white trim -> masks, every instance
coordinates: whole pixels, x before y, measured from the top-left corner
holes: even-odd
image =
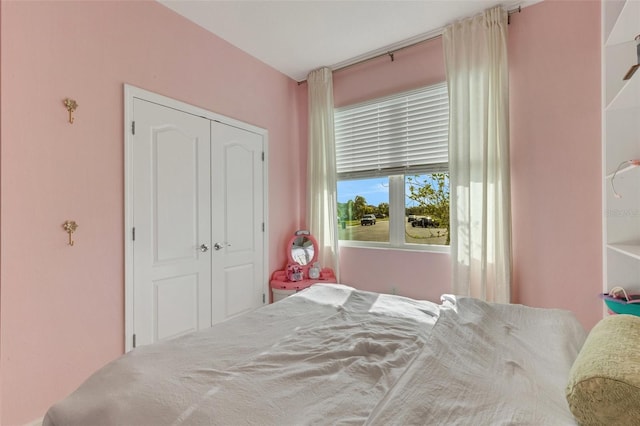
[[[443,253],[450,253],[450,245],[423,244],[417,244],[405,243],[399,246],[395,246],[385,242],[358,241],[356,240],[339,240],[339,248],[345,247],[350,248],[377,249],[375,250],[402,251],[420,252]]]
[[[606,151],[607,129],[607,112],[606,107],[607,102],[606,59],[606,41],[607,37],[606,30],[606,21],[607,15],[605,2],[603,1],[600,8],[601,18],[601,50],[600,52],[601,76],[601,164],[602,174],[607,174],[607,168],[606,163],[607,155]],[[606,211],[607,207],[607,194],[609,182],[606,175],[601,181],[601,196],[602,214],[601,223],[603,248],[602,249],[602,293],[608,293],[608,251],[606,246],[608,241],[607,232],[607,227],[608,223]],[[607,307],[605,303],[601,304],[602,318],[607,316]]]
[[[24,426],[42,426],[44,418],[45,417],[41,417],[41,418],[34,420],[25,424]]]
[[[133,106],[134,94],[137,93],[134,87],[124,84],[124,189],[125,194],[124,205],[124,228],[125,276],[125,287],[124,291],[125,295],[125,343],[124,341],[125,352],[130,351],[133,347],[132,337],[134,332],[134,305],[133,270],[132,266],[134,261],[133,256],[134,252],[132,238],[133,211],[132,210],[134,193],[133,188],[132,139],[131,141],[132,133],[131,128],[133,120]]]
[[[133,203],[132,135],[131,128],[133,117],[133,103],[136,98],[161,105],[258,134],[262,137],[264,157],[262,183],[263,181],[263,216],[264,220],[263,257],[263,292],[265,296],[265,304],[269,303],[269,271],[268,192],[268,130],[237,120],[158,94],[124,83],[124,183],[125,201],[124,212],[125,290],[125,353],[133,349],[132,341],[134,330],[133,317],[133,267],[133,243],[131,234],[133,226],[133,212],[130,207]]]

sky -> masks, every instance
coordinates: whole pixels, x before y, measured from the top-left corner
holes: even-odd
[[[338,203],[345,203],[359,195],[364,197],[368,205],[377,206],[381,203],[389,203],[389,188],[388,177],[375,178],[355,180],[338,181],[337,186]],[[418,204],[413,200],[406,199],[406,206],[413,206]],[[408,194],[408,184],[406,190]]]
[[[387,177],[360,180],[356,180],[338,181],[337,188],[338,202],[345,203],[353,199],[358,195],[363,196],[366,200],[368,205],[378,206],[381,203],[389,203],[389,186]]]
[[[337,195],[339,203],[345,203],[359,195],[364,197],[368,205],[377,206],[381,203],[389,203],[389,177],[372,178],[355,180],[345,180],[337,182]],[[418,203],[408,198],[410,184],[407,179],[405,182],[405,207],[417,206]],[[417,177],[419,181],[426,179],[431,182],[434,188],[436,187],[436,182],[429,174]]]

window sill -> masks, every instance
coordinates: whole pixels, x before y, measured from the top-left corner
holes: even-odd
[[[345,247],[352,248],[358,248],[380,250],[406,251],[413,252],[438,253],[450,253],[450,246],[438,245],[407,244],[399,246],[395,246],[387,243],[363,241],[339,240],[339,248]]]

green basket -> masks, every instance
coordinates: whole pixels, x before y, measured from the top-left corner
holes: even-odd
[[[640,301],[640,294],[629,295],[630,302],[624,299],[619,298],[615,298],[606,294],[602,294],[601,296],[610,311],[616,314],[628,314],[638,316],[640,316],[640,302],[630,303],[636,301]]]

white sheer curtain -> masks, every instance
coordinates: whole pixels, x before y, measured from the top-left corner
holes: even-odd
[[[322,68],[309,73],[307,79],[308,89],[309,131],[307,207],[308,211],[307,222],[309,229],[318,242],[319,248],[319,262],[322,267],[331,267],[339,278],[338,261],[337,200],[335,154],[332,72],[329,68]]]
[[[450,133],[449,156],[451,195],[451,241],[453,293],[507,304],[510,300],[511,272],[511,234],[508,97],[507,34],[507,12],[498,7],[486,11],[481,15],[461,21],[446,27],[443,36],[446,71],[450,100]]]

